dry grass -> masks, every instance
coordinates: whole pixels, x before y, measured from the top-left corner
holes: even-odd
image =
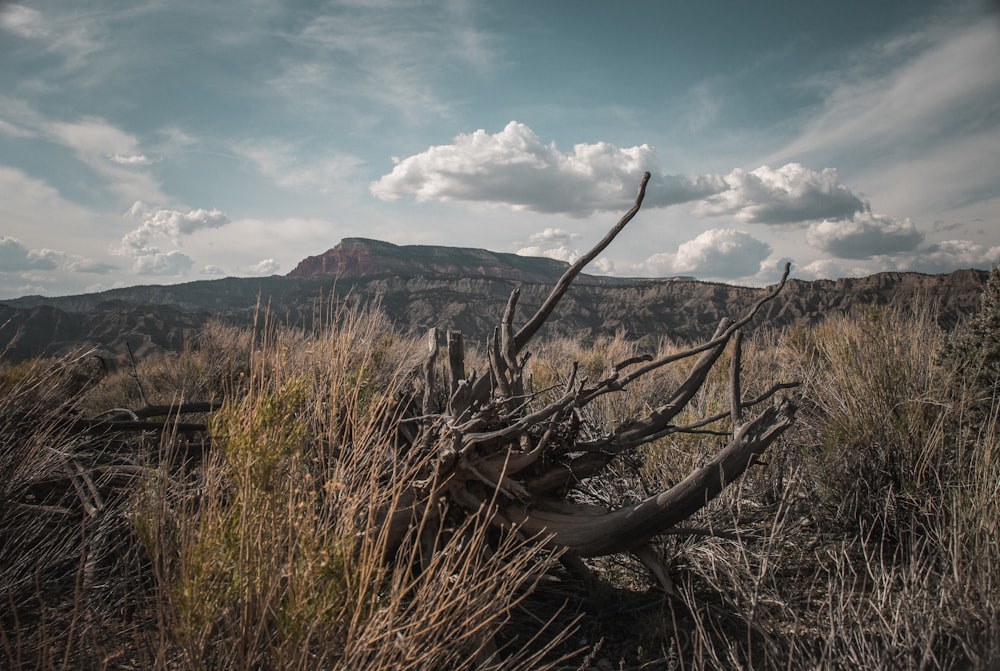
[[[139,362],[138,373],[151,403],[225,397],[203,446],[175,435],[95,436],[70,431],[66,416],[140,404],[129,368],[94,382],[86,357],[0,368],[0,598],[0,664],[12,668],[314,669],[751,668],[987,669],[1000,655],[1000,481],[997,397],[982,411],[982,390],[935,360],[944,341],[929,315],[868,308],[809,330],[762,334],[744,343],[744,396],[754,396],[776,382],[800,378],[803,408],[797,426],[745,477],[658,546],[675,578],[677,597],[665,598],[630,559],[595,560],[605,587],[588,595],[569,582],[539,582],[556,559],[538,543],[497,534],[475,517],[427,528],[428,515],[410,509],[406,485],[422,466],[396,451],[398,426],[391,420],[399,393],[414,382],[425,345],[399,336],[378,315],[342,308],[325,330],[305,334],[267,326],[261,338],[215,325],[196,348],[170,358]],[[585,483],[581,496],[625,502],[670,485],[716,448],[721,436],[666,437],[616,465],[612,475]],[[564,380],[572,360],[594,381],[640,351],[622,336],[587,345],[565,339],[538,344],[531,359],[532,387],[538,393]],[[609,395],[585,418],[593,433],[645,411],[685,372],[669,367],[620,396]],[[691,407],[702,416],[727,408],[728,361],[722,361]],[[402,519],[415,530],[401,547],[387,547],[386,519]],[[427,540],[437,539],[431,562],[414,571]],[[580,632],[568,639],[564,627],[585,610]]]

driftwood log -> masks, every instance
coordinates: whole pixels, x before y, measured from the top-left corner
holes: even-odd
[[[577,275],[607,247],[640,210],[650,173],[643,175],[634,204],[600,242],[567,269],[538,310],[518,329],[513,325],[520,291],[514,289],[488,346],[488,370],[481,375],[467,374],[462,333],[450,331],[444,337],[447,361],[445,380],[435,379],[441,339],[437,329],[430,329],[421,393],[395,404],[383,421],[397,429],[398,451],[422,469],[399,501],[379,515],[389,553],[418,536],[421,561],[429,563],[450,529],[462,528],[461,521],[475,515],[496,528],[544,541],[559,552],[563,564],[586,579],[590,577],[581,558],[629,552],[635,555],[670,592],[670,579],[649,541],[658,535],[672,532],[739,477],[792,423],[796,407],[789,399],[776,400],[778,392],[798,383],[779,383],[755,399],[742,398],[740,377],[742,329],[782,290],[790,270],[787,264],[777,286],[739,319],[723,319],[711,340],[659,359],[646,355],[617,363],[608,376],[594,383],[578,376],[575,363],[555,399],[542,402],[525,385],[526,346],[549,319]],[[574,501],[575,486],[601,473],[617,457],[670,434],[701,433],[728,419],[731,426],[728,445],[676,485],[639,502],[612,509]],[[644,417],[622,422],[597,438],[582,429],[582,411],[597,398],[624,391],[629,384],[658,369],[697,356],[686,378]],[[213,412],[217,404],[189,403],[176,406],[150,406],[142,393],[145,406],[137,411],[114,410],[92,419],[73,419],[71,429],[93,433],[156,430],[204,432],[205,424],[178,421],[183,414]],[[730,410],[685,424],[674,423],[702,386],[731,341]],[[770,400],[768,407],[748,420],[744,415]],[[347,435],[334,452],[352,442]]]
[[[765,303],[774,299],[784,285],[790,268],[786,265],[780,284],[740,319],[723,319],[711,340],[660,359],[644,356],[619,363],[607,377],[594,383],[578,378],[575,363],[556,399],[540,403],[525,386],[526,347],[552,314],[578,274],[608,246],[640,209],[650,175],[644,174],[634,204],[604,238],[566,271],[537,312],[518,330],[513,325],[519,294],[515,288],[488,346],[489,369],[482,375],[466,374],[462,335],[453,331],[446,334],[446,399],[442,402],[435,374],[441,341],[436,328],[429,333],[422,398],[414,400],[401,423],[407,426],[403,448],[426,456],[426,466],[406,502],[387,515],[391,547],[397,547],[415,527],[447,529],[446,515],[486,515],[490,525],[540,539],[561,551],[563,564],[587,577],[582,558],[629,552],[637,556],[670,591],[670,578],[648,542],[657,535],[672,531],[735,480],[792,424],[796,406],[788,399],[776,401],[777,392],[797,384],[778,384],[757,398],[742,399],[740,384],[741,331]],[[639,502],[612,509],[572,501],[573,486],[602,472],[615,457],[670,434],[697,432],[724,420],[732,421],[728,445],[706,463],[671,488]],[[686,379],[643,418],[623,422],[596,439],[581,432],[581,410],[603,395],[621,392],[637,379],[667,365],[698,356]],[[730,379],[732,404],[729,411],[682,426],[673,422],[698,392],[730,341],[734,343]],[[748,420],[744,415],[769,400],[771,405]],[[431,538],[424,554],[431,557],[437,542]]]

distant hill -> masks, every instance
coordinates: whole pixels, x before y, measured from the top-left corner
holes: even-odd
[[[335,247],[320,255],[304,259],[286,276],[294,278],[311,278],[333,276],[344,278],[372,278],[386,276],[399,276],[428,275],[470,278],[492,278],[535,283],[556,282],[570,265],[566,262],[540,257],[530,257],[481,249],[423,245],[398,246],[390,243],[362,238],[345,238]],[[621,279],[580,274],[578,284],[619,284]]]
[[[30,296],[0,302],[0,352],[8,361],[61,352],[76,347],[91,347],[114,354],[124,352],[126,342],[141,356],[150,352],[178,350],[193,339],[204,324],[213,319],[239,325],[250,325],[259,305],[286,324],[311,328],[320,313],[316,305],[337,298],[377,304],[402,331],[422,331],[433,326],[464,331],[470,343],[482,342],[491,333],[513,288],[521,287],[518,318],[522,322],[539,306],[568,265],[562,262],[473,249],[429,246],[403,246],[352,237],[321,255],[305,259],[286,276],[208,280],[167,286],[145,285],[67,297]],[[701,282],[688,278],[636,279],[581,276],[541,334],[588,338],[622,331],[631,338],[655,342],[661,335],[684,341],[709,337],[722,316],[742,314],[765,293],[766,289]],[[776,326],[809,325],[862,304],[934,305],[939,323],[946,329],[978,308],[987,275],[986,271],[964,270],[945,275],[881,273],[866,278],[812,281],[791,280],[782,295],[763,309],[756,323]]]

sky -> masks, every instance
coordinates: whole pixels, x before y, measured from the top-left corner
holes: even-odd
[[[395,243],[472,247],[572,261],[592,247],[631,205],[643,171],[652,173],[642,211],[587,272],[638,277],[687,276],[748,286],[774,283],[787,260],[800,280],[861,276],[883,271],[945,272],[1000,263],[1000,7],[996,0],[687,1],[389,0],[294,1],[252,0],[42,0],[18,3],[0,1],[0,298],[86,293],[122,286],[289,273],[302,258],[322,253],[347,237],[367,237]]]

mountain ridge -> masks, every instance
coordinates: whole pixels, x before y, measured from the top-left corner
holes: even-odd
[[[0,301],[0,356],[14,361],[42,354],[57,354],[75,348],[91,348],[114,354],[124,352],[126,343],[141,355],[159,351],[174,351],[194,341],[201,328],[213,319],[240,326],[251,326],[260,309],[268,310],[281,323],[306,328],[314,328],[319,302],[351,300],[380,307],[399,330],[416,333],[433,326],[465,332],[469,343],[484,342],[500,318],[512,289],[522,291],[516,321],[524,321],[539,307],[568,266],[563,262],[464,248],[395,245],[351,237],[325,253],[304,259],[286,276],[205,280],[172,285],[144,285],[63,297],[30,296]],[[591,338],[623,332],[629,338],[653,343],[662,336],[687,341],[709,337],[722,317],[743,314],[769,289],[698,281],[688,278],[606,278],[580,275],[541,335]],[[812,325],[833,314],[850,312],[858,304],[917,306],[933,305],[939,324],[946,329],[977,310],[988,273],[970,268],[943,275],[889,272],[858,278],[807,281],[791,278],[780,297],[764,306],[755,323],[779,327]]]
[[[568,262],[542,257],[534,257],[475,248],[428,245],[398,245],[373,239],[352,237],[344,239],[334,247],[321,254],[303,259],[286,277],[305,278],[332,276],[343,278],[372,277],[389,274],[412,274],[494,278],[536,282],[554,282],[571,266]],[[580,284],[619,284],[624,278],[604,277],[581,273],[575,281]]]

